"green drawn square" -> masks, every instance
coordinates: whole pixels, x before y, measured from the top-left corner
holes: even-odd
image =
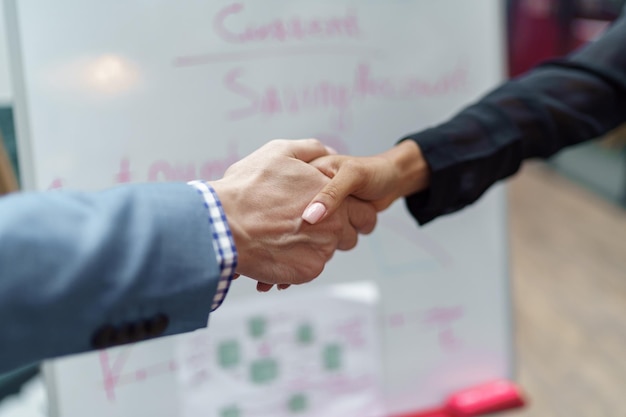
[[[249,331],[251,338],[259,338],[263,337],[266,331],[267,326],[266,321],[263,317],[255,317],[250,319],[248,323]]]
[[[305,412],[308,408],[309,404],[308,403],[308,399],[305,394],[299,393],[292,396],[289,400],[288,404],[288,408],[291,413],[296,413]]]
[[[238,407],[236,406],[232,406],[225,408],[220,411],[220,417],[240,417],[241,413]]]
[[[251,364],[250,371],[250,379],[253,383],[257,384],[261,384],[268,383],[272,381],[277,378],[278,374],[278,366],[277,362],[273,359],[266,358],[255,361]]]
[[[340,369],[342,365],[342,349],[340,345],[336,344],[327,345],[324,349],[324,366],[326,370],[330,370],[332,371]]]
[[[300,344],[307,345],[313,343],[314,339],[314,335],[313,326],[309,324],[303,324],[298,327],[297,333],[297,339]]]
[[[224,342],[220,343],[218,350],[218,359],[219,365],[223,368],[231,368],[236,366],[240,363],[241,357],[240,346],[237,340],[231,340]]]

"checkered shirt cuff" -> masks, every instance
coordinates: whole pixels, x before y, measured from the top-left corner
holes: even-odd
[[[211,312],[215,310],[221,305],[227,294],[237,266],[237,252],[232,234],[230,229],[221,203],[214,189],[206,183],[201,181],[194,181],[187,183],[194,187],[203,198],[205,206],[209,213],[209,220],[212,229],[213,247],[216,254],[221,273],[216,292],[211,307]]]

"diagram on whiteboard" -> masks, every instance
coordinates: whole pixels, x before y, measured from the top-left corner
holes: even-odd
[[[197,332],[178,345],[177,356],[181,358],[179,374],[183,395],[181,402],[188,416],[205,415],[224,417],[320,415],[329,416],[379,416],[383,410],[379,384],[381,380],[381,365],[376,304],[335,297],[325,290],[288,299],[282,296],[278,304],[268,299],[254,298],[253,302],[244,301],[232,304],[228,312],[219,312],[212,317],[207,331]]]

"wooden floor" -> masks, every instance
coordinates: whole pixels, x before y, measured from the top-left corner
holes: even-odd
[[[505,413],[506,417],[626,417],[626,212],[569,182],[542,165],[530,165],[510,183],[510,230],[516,324],[516,340],[518,363],[518,380],[528,394],[529,406],[523,411]]]

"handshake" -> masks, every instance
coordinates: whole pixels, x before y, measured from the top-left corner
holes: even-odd
[[[310,281],[319,276],[336,250],[349,250],[356,246],[359,234],[367,234],[373,231],[377,220],[377,213],[387,208],[397,199],[424,189],[428,186],[428,168],[416,143],[408,140],[381,154],[370,157],[355,157],[339,155],[315,139],[298,140],[273,140],[228,168],[222,179],[209,182],[219,197],[238,252],[238,265],[234,276],[243,275],[257,280],[257,290],[264,292],[276,285],[281,289]]]

